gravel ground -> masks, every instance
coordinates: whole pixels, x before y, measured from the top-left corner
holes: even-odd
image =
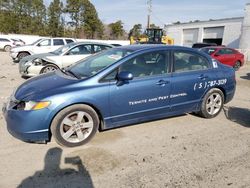
[[[1,113],[0,118],[0,164],[1,168],[0,175],[0,188],[25,187],[72,187],[143,187],[228,187],[250,187],[250,87],[250,63],[247,64],[237,74],[237,90],[233,101],[227,104],[218,117],[208,120],[189,114],[157,121],[140,124],[98,133],[90,143],[84,146],[75,148],[62,148],[53,141],[47,144],[37,144],[25,143],[14,138],[7,132],[6,124]],[[18,73],[18,64],[13,64],[8,53],[0,52],[0,107],[16,86],[25,81]]]

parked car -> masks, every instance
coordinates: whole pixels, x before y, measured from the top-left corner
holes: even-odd
[[[206,47],[199,50],[208,54],[213,58],[224,64],[231,66],[236,70],[238,70],[242,65],[243,67],[244,61],[244,55],[238,51],[234,49],[225,47]]]
[[[0,50],[4,50],[4,51],[8,52],[12,49],[11,48],[15,46],[15,45],[14,41],[8,38],[4,37],[0,37]]]
[[[3,107],[3,111],[8,130],[13,136],[25,141],[39,142],[44,141],[49,141],[51,134],[59,144],[70,147],[77,146],[87,143],[94,135],[98,129],[103,130],[157,119],[192,112],[196,112],[205,118],[212,118],[218,115],[222,109],[224,104],[232,100],[235,92],[235,72],[232,68],[219,63],[208,55],[190,48],[161,45],[129,45],[110,49],[84,59],[72,66],[63,70],[41,75],[26,81],[14,91],[9,100]]]
[[[75,39],[67,38],[41,38],[43,39],[39,39],[33,43],[29,45],[27,45],[16,47],[11,49],[10,54],[13,60],[15,61],[19,61],[24,57],[30,55],[41,53],[44,53],[51,52],[59,48],[60,47],[69,43],[76,42]]]
[[[40,54],[37,54],[25,57],[19,62],[19,71],[22,76],[26,77],[30,77],[45,73],[51,72],[68,66],[90,55],[113,47],[112,45],[101,43],[83,42],[80,42],[76,43],[70,43],[60,48],[53,52]]]
[[[20,46],[25,45],[25,42],[23,40],[16,38],[12,38],[10,39],[14,42],[15,46]]]
[[[217,44],[215,43],[194,43],[192,46],[192,48],[196,48],[199,49],[204,47],[213,46],[217,46]]]

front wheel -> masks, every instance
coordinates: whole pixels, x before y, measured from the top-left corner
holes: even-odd
[[[52,135],[55,139],[58,144],[68,147],[73,147],[82,145],[88,142],[95,134],[98,128],[99,124],[99,119],[97,114],[94,109],[87,105],[77,104],[79,105],[73,105],[66,108],[59,112],[53,120],[51,125],[51,129]]]
[[[208,92],[205,96],[202,102],[201,109],[199,113],[199,115],[205,118],[211,118],[215,117],[219,114],[223,107],[224,103],[224,95],[222,91],[219,89],[215,88],[208,91]]]
[[[4,51],[6,52],[10,52],[11,48],[12,47],[8,45],[4,47]]]
[[[47,65],[43,68],[42,69],[40,73],[41,74],[52,72],[56,71],[58,68],[57,66],[50,64]]]

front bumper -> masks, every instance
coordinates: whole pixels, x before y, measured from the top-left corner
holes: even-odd
[[[7,128],[10,134],[15,137],[23,141],[28,142],[41,142],[48,141],[50,138],[49,125],[50,121],[47,121],[47,115],[49,111],[49,109],[45,109],[34,111],[27,111],[11,109],[11,106],[10,108],[7,102],[3,106],[2,111],[4,116],[7,123]]]
[[[10,55],[13,60],[17,60],[18,59],[17,55],[18,57],[18,53],[16,52],[10,52]]]

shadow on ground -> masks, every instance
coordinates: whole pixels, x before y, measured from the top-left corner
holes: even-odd
[[[60,166],[62,151],[62,149],[56,147],[48,150],[45,157],[44,162],[44,169],[40,171],[35,172],[35,174],[23,180],[18,187],[19,188],[25,188],[34,187],[38,188],[63,187],[69,187],[76,188],[74,187],[83,188],[90,188],[94,187],[90,175],[83,165],[81,160],[79,156],[67,158],[65,158],[65,163],[68,163],[77,166],[77,170],[76,170],[72,168],[61,169]]]
[[[226,105],[223,109],[226,117],[227,119],[233,122],[235,122],[245,127],[246,127],[250,128],[250,110],[245,108],[231,107],[226,107]]]
[[[240,78],[248,80],[250,80],[250,73],[248,73],[244,76],[240,76]]]

